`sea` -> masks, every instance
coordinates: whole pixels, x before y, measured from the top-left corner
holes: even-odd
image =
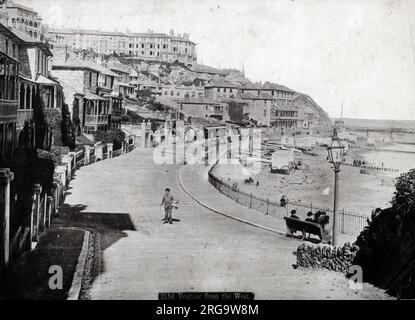
[[[360,135],[379,141],[391,141],[392,143],[379,147],[378,150],[368,151],[362,154],[362,157],[367,161],[381,167],[383,162],[384,168],[392,168],[397,169],[401,172],[405,172],[411,169],[415,168],[415,121],[409,120],[383,120],[361,119],[343,119],[346,128],[355,129],[360,131],[359,135]],[[384,130],[384,132],[365,132],[364,129],[377,130]]]

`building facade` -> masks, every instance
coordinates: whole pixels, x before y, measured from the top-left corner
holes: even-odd
[[[224,98],[235,98],[238,93],[238,85],[230,83],[231,82],[221,81],[215,81],[205,85],[205,95],[206,97],[211,99],[218,100]]]
[[[137,33],[108,32],[97,30],[67,29],[50,29],[47,33],[48,40],[55,46],[67,46],[71,49],[80,50],[92,50],[97,53],[102,54],[115,54],[133,56],[138,58],[171,62],[178,61],[187,64],[191,64],[195,63],[197,59],[195,46],[197,45],[190,40],[188,34],[176,35],[171,31],[169,35],[162,33],[154,33],[151,29],[146,33]]]
[[[96,131],[107,131],[110,126],[110,100],[102,96],[98,95],[99,91],[99,77],[101,72],[101,68],[91,61],[84,60],[70,53],[63,51],[54,51],[55,55],[52,64],[52,74],[60,80],[64,89],[65,99],[68,106],[72,121],[77,127],[77,134],[86,133],[92,133]]]
[[[195,118],[204,118],[202,119],[213,118],[219,120],[223,120],[224,114],[224,104],[208,99],[203,98],[195,99],[189,98],[191,99],[186,99],[178,102],[178,110],[184,117],[188,119]]]
[[[161,97],[166,99],[171,98],[178,99],[199,98],[203,98],[205,95],[205,89],[202,87],[191,86],[177,85],[164,85],[162,86],[161,87]]]
[[[42,32],[42,20],[39,14],[32,9],[10,1],[5,1],[4,5],[0,5],[0,14],[3,18],[4,24],[8,27],[12,27],[24,33],[33,39],[43,41],[44,38]]]
[[[10,35],[4,32],[0,32],[0,158],[7,158],[11,156],[17,144],[17,120],[18,98],[18,81],[19,63],[16,57],[16,53],[12,48],[17,46]]]

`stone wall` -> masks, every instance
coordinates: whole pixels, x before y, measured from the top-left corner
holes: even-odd
[[[326,245],[320,244],[319,245],[302,243],[297,250],[297,266],[301,268],[321,268],[341,272],[347,274],[359,248],[357,246],[347,243],[342,247],[334,247],[330,245]]]

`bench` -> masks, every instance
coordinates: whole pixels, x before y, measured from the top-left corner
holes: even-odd
[[[285,221],[286,221],[286,225],[289,231],[292,236],[296,231],[300,231],[303,233],[303,237],[304,237],[306,233],[315,235],[319,237],[321,242],[326,243],[330,242],[330,237],[326,233],[322,226],[320,224],[301,220],[289,217],[284,217]]]

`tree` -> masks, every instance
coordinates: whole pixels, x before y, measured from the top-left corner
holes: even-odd
[[[46,139],[47,131],[47,127],[48,127],[45,114],[45,109],[43,101],[40,95],[40,90],[38,90],[32,102],[33,110],[33,119],[35,126],[35,148],[42,149],[44,148]]]

